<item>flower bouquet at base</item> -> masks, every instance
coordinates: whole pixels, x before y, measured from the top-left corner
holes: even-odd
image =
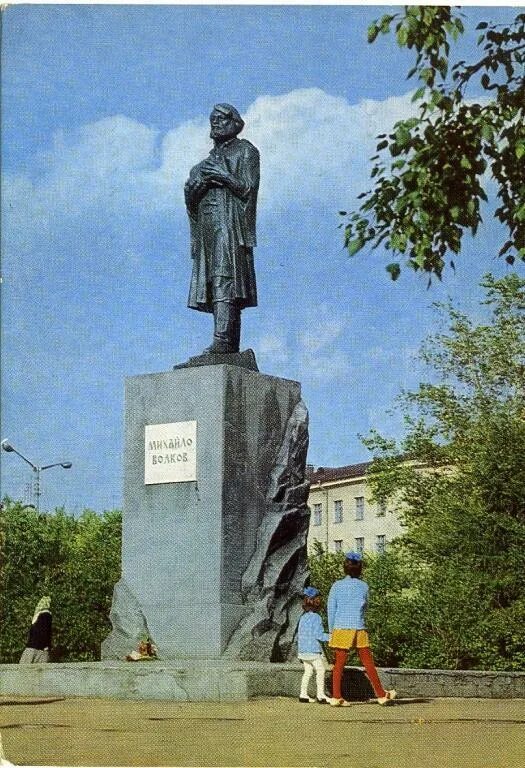
[[[128,661],[157,660],[158,658],[156,646],[153,643],[148,635],[144,635],[140,641],[137,650],[128,654],[125,658]]]

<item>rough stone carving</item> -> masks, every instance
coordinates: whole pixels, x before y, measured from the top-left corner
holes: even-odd
[[[307,577],[306,542],[310,515],[307,503],[309,484],[305,479],[306,456],[308,445],[308,412],[301,400],[295,407],[288,422],[282,444],[271,472],[266,498],[265,512],[258,526],[255,551],[242,577],[242,594],[244,602],[253,606],[253,611],[241,622],[231,639],[224,655],[245,660],[285,661],[291,656],[296,626],[301,613],[302,591]]]
[[[136,598],[124,579],[120,579],[114,587],[112,607],[110,613],[110,618],[113,629],[109,636],[101,644],[101,655],[104,660],[113,658],[124,659],[127,655],[136,649],[143,635],[150,635],[146,619]]]

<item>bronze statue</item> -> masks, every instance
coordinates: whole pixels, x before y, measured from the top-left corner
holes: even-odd
[[[248,140],[236,138],[245,125],[238,111],[232,105],[220,103],[214,106],[210,119],[210,135],[215,145],[207,158],[192,168],[184,189],[191,230],[191,251],[193,266],[188,302],[190,308],[211,313],[214,317],[214,332],[212,344],[202,354],[221,354],[239,351],[242,308],[257,305],[256,283],[252,249],[256,244],[256,204],[259,182],[259,151]]]

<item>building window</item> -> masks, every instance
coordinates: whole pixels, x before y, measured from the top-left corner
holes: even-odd
[[[313,505],[313,526],[317,526],[322,524],[322,503],[317,503]]]
[[[376,552],[380,554],[384,553],[386,544],[386,539],[385,535],[377,535],[376,538]]]
[[[355,549],[357,553],[363,554],[364,550],[364,537],[356,537],[355,540]]]
[[[361,497],[355,497],[355,520],[364,520],[364,497],[360,496]]]
[[[385,501],[381,501],[378,505],[378,509],[377,514],[378,517],[383,517],[386,515],[387,509],[387,505]]]
[[[342,500],[335,500],[334,503],[334,523],[343,523],[343,504]]]
[[[343,548],[343,540],[334,540],[334,551],[337,552],[341,552]]]

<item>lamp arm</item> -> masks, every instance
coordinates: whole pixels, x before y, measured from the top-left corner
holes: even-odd
[[[34,471],[38,471],[39,467],[37,466],[18,451],[16,449],[11,446],[12,453],[13,452],[14,452],[27,463],[31,466]]]

